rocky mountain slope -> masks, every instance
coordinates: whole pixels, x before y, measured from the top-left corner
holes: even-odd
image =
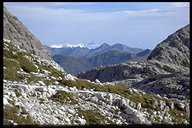
[[[77,74],[83,71],[86,71],[91,69],[91,67],[89,63],[89,60],[88,59],[78,58],[73,57],[69,56],[58,55],[54,55],[52,58],[62,67],[64,68],[66,72],[75,75],[73,74]]]
[[[41,44],[39,40],[23,25],[22,22],[19,21],[17,17],[11,14],[6,8],[7,7],[3,7],[3,35],[4,39],[6,39],[11,40],[13,44],[18,46],[28,51],[45,59],[51,60],[51,55],[49,51],[43,46]]]
[[[177,65],[186,66],[184,67],[189,67],[190,63],[190,59],[189,61],[190,55],[190,42],[189,37],[190,39],[189,25],[188,25],[177,31],[173,34],[171,35],[165,40],[158,45],[156,47],[151,53],[148,57],[147,59],[150,60],[157,60],[166,63],[171,63]]]
[[[131,86],[136,88],[150,92],[153,92],[158,94],[176,98],[189,98],[189,92],[190,88],[189,79],[189,50],[190,52],[189,45],[189,25],[187,25],[168,37],[168,38],[157,46],[152,52],[148,58],[147,61],[137,62],[124,63],[116,65],[109,66],[95,69],[79,74],[77,77],[87,79],[94,81],[96,78],[102,82],[111,82],[120,83],[127,86]]]

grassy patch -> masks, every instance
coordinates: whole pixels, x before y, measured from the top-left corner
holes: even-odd
[[[97,111],[95,110],[86,110],[78,109],[78,114],[81,118],[82,115],[86,121],[87,126],[88,125],[93,124],[100,124],[98,125],[107,124],[104,122],[113,123],[108,120],[109,119],[104,119],[106,118]]]
[[[36,67],[34,63],[27,59],[25,56],[28,56],[33,58],[30,52],[20,52],[18,48],[13,45],[14,44],[3,42],[8,45],[6,47],[5,45],[3,46],[8,48],[4,48],[3,55],[4,53],[4,57],[3,66],[7,68],[5,69],[4,70],[4,79],[10,80],[13,81],[19,81],[24,80],[24,77],[18,73],[16,72],[19,71],[21,69],[26,72],[29,73],[34,72],[38,72],[38,68]],[[44,69],[50,72],[50,76],[53,76],[57,78],[59,77],[63,77],[64,73],[61,71],[56,70],[58,69],[53,68],[53,66],[49,65],[41,65],[34,61],[39,68],[40,68],[40,73]],[[29,79],[28,77],[27,82],[30,83],[30,82],[34,83],[40,80],[44,82],[46,85],[51,84],[56,80],[50,79],[52,80],[47,80],[46,78],[38,77],[32,74],[30,74]],[[13,53],[14,52],[16,53]]]
[[[20,125],[28,125],[35,124],[32,119],[28,114],[27,117],[28,118],[21,117],[17,115],[18,111],[19,110],[15,107],[5,107],[3,110],[3,118],[5,119],[12,120],[16,123]],[[6,125],[5,123],[4,125]]]
[[[50,98],[49,96],[49,100],[50,100],[61,103],[62,104],[66,103],[64,102],[69,102],[71,104],[77,104],[78,103],[76,99],[74,99],[73,95],[70,93],[63,91],[59,90],[59,92],[58,90],[56,94],[51,96]]]
[[[171,116],[175,117],[173,119],[174,124],[175,123],[178,124],[183,123],[181,119],[184,119],[188,121],[189,123],[189,119],[186,112],[175,109],[173,109],[168,112]]]
[[[63,72],[58,70],[54,68],[52,67],[54,66],[48,65],[41,65],[37,64],[38,68],[39,66],[40,72],[44,72],[43,71],[42,69],[46,70],[52,73],[49,75],[56,77],[56,78],[61,77],[65,76],[64,75],[64,73]]]
[[[7,69],[4,70],[4,79],[15,81],[17,81],[19,76],[20,75],[16,72],[20,70],[20,66],[16,61],[7,59],[6,57],[3,62],[3,66],[7,68]]]

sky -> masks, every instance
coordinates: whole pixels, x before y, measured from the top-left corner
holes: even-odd
[[[89,48],[94,48],[104,43],[107,43],[111,45],[118,43],[124,44],[130,47],[140,48],[145,49],[153,49],[158,44],[168,37],[168,36],[182,27],[186,26],[189,22],[189,2],[4,2],[4,6],[14,15],[40,40],[42,44],[55,47],[68,46],[85,46]]]

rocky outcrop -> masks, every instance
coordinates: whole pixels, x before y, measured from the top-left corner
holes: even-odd
[[[190,34],[189,29],[189,25],[186,26],[180,29],[171,35],[165,40],[156,46],[155,48],[148,57],[147,59],[150,60],[157,60],[164,63],[171,63],[177,65],[186,66],[184,67],[189,67],[190,63],[190,59],[189,61],[190,55],[190,39],[189,41]]]
[[[23,49],[27,50],[27,51],[39,56],[42,58],[46,59],[51,60],[51,55],[49,51],[43,46],[42,46],[40,42],[19,20],[16,16],[12,15],[6,8],[7,7],[3,7],[3,38],[6,39],[11,40],[14,45],[18,46]]]
[[[154,76],[147,78],[133,85],[135,88],[143,90],[147,92],[152,92],[158,94],[156,93],[163,95],[167,97],[170,97],[180,99],[189,99],[190,93],[190,85],[189,74],[187,73],[185,74],[175,73],[173,74],[158,74]]]

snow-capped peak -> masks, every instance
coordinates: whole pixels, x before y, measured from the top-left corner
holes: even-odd
[[[63,46],[64,45],[59,45],[55,44],[50,46],[52,48],[62,48]]]
[[[72,47],[70,48],[77,47],[84,48],[86,46],[84,44],[80,43],[76,44],[66,44],[67,47]]]

